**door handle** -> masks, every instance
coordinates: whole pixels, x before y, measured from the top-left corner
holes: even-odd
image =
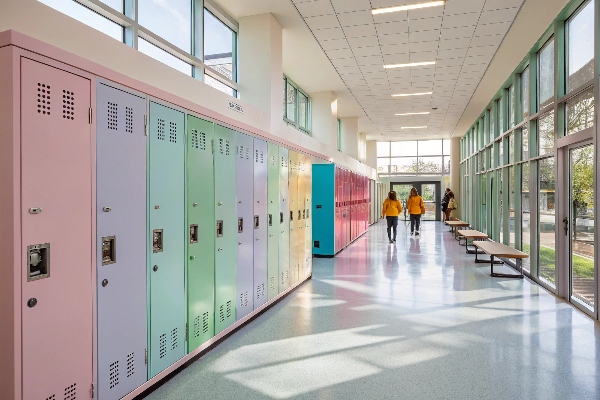
[[[563,220],[564,225],[565,235],[568,236],[568,234],[569,222],[567,217],[566,216]]]

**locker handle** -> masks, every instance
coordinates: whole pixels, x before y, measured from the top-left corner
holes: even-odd
[[[284,217],[283,212],[280,212],[280,224],[283,224],[284,220]]]
[[[238,218],[238,233],[243,233],[244,229],[243,228],[244,223],[243,218]]]
[[[268,214],[268,224],[269,226],[273,226],[273,216],[272,214]]]
[[[218,237],[222,237],[223,235],[223,221],[221,220],[217,220],[216,227],[216,236]]]
[[[260,226],[259,217],[260,216],[256,215],[254,217],[254,229],[259,229]]]

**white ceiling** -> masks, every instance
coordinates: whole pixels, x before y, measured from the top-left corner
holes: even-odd
[[[367,132],[369,139],[389,140],[450,138],[473,94],[521,7],[524,0],[448,0],[444,6],[376,15],[372,15],[372,9],[418,3],[425,0],[292,0],[331,62],[374,126],[377,132]],[[383,64],[436,61],[436,65],[384,70]],[[433,91],[432,95],[393,98],[391,94]],[[412,116],[395,116],[396,113],[432,112],[428,115]],[[427,129],[404,130],[400,128],[426,126]]]
[[[339,116],[358,116],[360,132],[366,132],[368,140],[401,140],[450,138],[489,65],[525,0],[448,0],[445,6],[377,15],[372,15],[371,10],[375,8],[418,3],[426,0],[217,0],[218,4],[234,18],[270,12],[283,27],[284,52],[283,61],[284,72],[309,93],[321,91],[337,92]],[[436,65],[385,70],[382,65],[436,60]],[[391,94],[433,91],[433,95],[393,98]],[[395,116],[396,113],[426,112],[432,114],[421,116]],[[427,129],[403,130],[399,128],[428,125]]]

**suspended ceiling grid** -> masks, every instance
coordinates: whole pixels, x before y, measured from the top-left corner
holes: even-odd
[[[448,0],[444,6],[376,15],[372,15],[372,9],[418,3],[425,0],[291,0],[346,85],[365,112],[377,131],[368,133],[367,139],[386,140],[435,139],[450,138],[474,92],[525,0]],[[391,69],[384,69],[383,65],[435,61],[436,65]],[[392,98],[392,94],[418,93],[434,92],[430,95]],[[429,111],[430,115],[398,116],[394,115]],[[401,129],[427,126],[421,129]]]

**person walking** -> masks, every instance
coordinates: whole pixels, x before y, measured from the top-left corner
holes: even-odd
[[[448,217],[447,212],[449,201],[449,193],[451,192],[449,188],[446,188],[445,191],[443,198],[441,202],[442,210],[443,221],[445,222],[448,221]]]
[[[382,218],[386,217],[387,223],[387,231],[389,242],[392,243],[396,242],[396,238],[398,221],[398,217],[402,211],[402,207],[401,202],[397,200],[397,196],[395,191],[390,191],[386,199],[383,204],[382,209]],[[393,237],[392,234],[392,227],[393,229]]]
[[[413,187],[410,192],[409,198],[407,202],[407,209],[410,215],[411,231],[411,235],[420,235],[419,228],[420,230],[421,216],[426,212],[424,203],[422,197],[418,195],[417,189]]]
[[[457,205],[455,199],[454,193],[451,190],[447,189],[448,191],[448,203],[446,211],[445,210],[446,221],[450,221],[451,212],[456,209],[457,209]]]

